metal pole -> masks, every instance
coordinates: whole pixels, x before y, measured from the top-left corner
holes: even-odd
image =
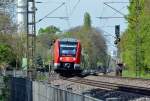
[[[28,39],[29,29],[28,25],[29,17],[28,13],[29,11],[29,3],[28,2],[30,1],[27,0],[27,47],[26,51],[27,63],[27,69],[29,69],[29,49],[28,51],[29,47],[29,37]]]
[[[36,39],[36,30],[35,15],[36,10],[35,5],[35,0],[28,0],[27,5],[27,63],[28,69],[34,68],[35,66],[34,62],[35,54]]]

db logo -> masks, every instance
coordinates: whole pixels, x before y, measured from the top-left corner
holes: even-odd
[[[69,58],[66,58],[66,61],[69,61]]]

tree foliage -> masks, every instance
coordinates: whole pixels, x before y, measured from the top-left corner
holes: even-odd
[[[86,68],[87,67],[93,68],[97,67],[97,63],[99,62],[103,64],[104,65],[106,65],[106,58],[107,54],[106,53],[107,49],[105,41],[105,39],[102,35],[101,31],[95,28],[91,28],[87,30],[84,29],[84,26],[80,26],[82,27],[78,27],[70,29],[63,37],[72,37],[80,40],[82,45],[82,53],[84,60]]]
[[[107,63],[106,60],[107,62],[107,47],[106,45],[104,36],[102,34],[101,30],[100,30],[97,28],[95,28],[91,27],[91,19],[89,13],[85,13],[84,19],[84,23],[83,26],[79,26],[71,29],[67,32],[61,37],[72,37],[80,40],[82,45],[82,53],[84,60],[82,59],[85,63],[85,67],[89,67],[93,68],[97,67],[97,64],[100,63],[104,65],[108,64]]]
[[[60,38],[64,38],[68,37],[75,38],[80,40],[82,45],[82,59],[84,62],[84,67],[89,67],[93,68],[97,67],[98,62],[99,63],[105,65],[106,65],[106,59],[107,55],[106,53],[107,49],[105,41],[105,39],[102,34],[101,30],[100,30],[97,28],[93,28],[91,25],[91,20],[90,15],[89,13],[85,13],[84,23],[83,26],[79,26],[74,28],[69,29],[68,31],[62,34],[56,34],[57,31],[61,31],[57,28],[56,27],[54,32],[53,30],[52,32],[51,27],[44,28],[46,29],[41,28],[37,37],[37,46],[38,50],[37,54],[41,54],[40,55],[43,59],[44,57],[49,58],[49,59],[46,59],[49,63],[49,60],[51,58],[52,58],[50,53],[50,49],[47,47],[50,45],[46,43],[50,43],[52,39]]]
[[[4,50],[3,51],[9,52],[11,53],[7,55],[10,57],[9,61],[5,61],[1,60],[1,65],[3,61],[4,65],[5,63],[7,64],[9,63],[15,67],[14,65],[16,64],[16,61],[18,61],[18,63],[22,61],[21,60],[19,57],[21,56],[25,49],[24,50],[23,45],[21,41],[20,40],[19,36],[17,36],[16,31],[16,27],[14,23],[13,23],[11,18],[9,14],[7,14],[2,11],[0,13],[0,19],[1,17],[0,22],[0,45],[4,45],[5,46],[1,47],[3,49],[4,47]],[[9,50],[10,49],[12,50],[10,51],[7,50],[9,46]],[[10,54],[14,54],[11,56]],[[7,49],[5,49],[6,48],[7,46]]]
[[[89,13],[87,11],[84,15],[84,28],[87,30],[91,28],[91,18]]]
[[[43,67],[43,61],[41,56],[39,55],[37,55],[35,59],[35,63],[36,63],[38,67]]]
[[[57,32],[61,32],[60,29],[52,25],[45,28],[46,29],[40,28],[38,33],[41,34],[42,33],[53,34]]]
[[[3,68],[10,63],[12,63],[10,62],[14,60],[14,53],[11,51],[13,50],[9,45],[1,44],[0,45],[0,67]]]
[[[51,59],[50,48],[51,50],[52,41],[53,39],[57,39],[58,35],[55,33],[60,32],[61,32],[60,29],[52,25],[50,26],[49,26],[45,28],[40,28],[39,32],[38,33],[36,43],[37,41],[36,46],[37,49],[36,50],[36,55],[41,57],[46,63],[49,63]]]
[[[120,46],[121,50],[121,54],[124,62],[126,63],[130,70],[135,70],[136,63],[139,62],[142,69],[149,68],[150,68],[150,62],[149,64],[150,59],[149,55],[150,49],[150,41],[149,43],[150,37],[150,5],[150,0],[139,0],[140,2],[140,6],[139,13],[141,14],[137,14],[137,9],[136,0],[131,0],[131,2],[129,6],[129,14],[127,18],[129,24],[127,29],[123,34],[121,40]],[[137,46],[139,49],[138,56],[139,60],[137,62],[136,59],[136,50]],[[137,39],[137,34],[140,37],[138,38]]]

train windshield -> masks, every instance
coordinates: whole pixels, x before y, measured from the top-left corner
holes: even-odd
[[[75,58],[76,54],[77,46],[77,42],[60,42],[60,56],[74,56]]]

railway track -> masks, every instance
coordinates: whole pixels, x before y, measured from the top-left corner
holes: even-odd
[[[142,87],[133,86],[129,85],[119,84],[106,82],[91,80],[82,78],[76,77],[78,78],[65,78],[65,80],[71,81],[71,82],[83,84],[92,86],[97,87],[101,89],[110,90],[114,90],[126,92],[131,93],[139,94],[143,95],[150,96],[150,88]]]
[[[52,76],[51,74],[50,78],[52,81],[55,80],[61,79],[76,83],[88,85],[95,87],[98,87],[99,89],[112,90],[121,91],[125,92],[138,94],[143,95],[150,96],[150,88],[146,87],[141,87],[132,85],[128,85],[128,83],[122,84],[114,83],[114,82],[112,83],[111,81],[111,83],[107,81],[105,82],[100,80],[100,81],[97,80],[87,79],[79,77],[73,77],[71,78],[59,76],[59,75],[54,73],[54,75],[52,72]],[[129,80],[129,82],[132,80],[149,81],[150,81],[149,79],[145,79],[133,78],[124,77],[108,76],[100,76],[103,77],[115,79],[125,80]]]
[[[129,77],[122,77],[116,76],[104,75],[98,75],[101,77],[113,78],[118,79],[124,79],[133,80],[146,81],[150,81],[150,79],[137,78]]]

